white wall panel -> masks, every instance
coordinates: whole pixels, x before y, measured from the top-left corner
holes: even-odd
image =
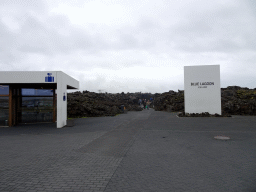
[[[221,101],[220,78],[220,65],[207,65],[203,66],[184,66],[184,83],[185,105],[185,113],[197,113],[208,112],[211,114],[221,114]]]
[[[56,73],[55,71],[16,71],[1,71],[0,74],[0,83],[56,83],[57,82]],[[45,79],[45,78],[49,76],[48,73],[51,73],[50,77],[54,77],[54,82],[46,82]]]

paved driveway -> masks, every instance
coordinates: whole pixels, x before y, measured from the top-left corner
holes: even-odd
[[[178,118],[175,113],[157,112],[151,109],[138,112],[131,112],[113,117],[108,117],[77,119],[75,127],[68,127],[60,129],[56,129],[54,124],[48,124],[26,125],[9,128],[0,128],[0,191],[103,191],[107,192],[114,191],[208,191],[243,191],[256,192],[256,117],[247,117],[235,116],[231,118]],[[232,139],[227,141],[217,140],[213,138],[218,135],[228,136]]]

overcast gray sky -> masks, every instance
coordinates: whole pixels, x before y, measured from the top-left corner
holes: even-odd
[[[0,71],[62,71],[80,81],[80,91],[85,90],[100,92],[144,92],[159,93],[173,90],[184,89],[184,66],[195,65],[210,65],[219,64],[221,72],[221,88],[233,85],[252,88],[256,88],[256,0],[218,0],[214,1],[204,0],[73,0],[0,0]]]

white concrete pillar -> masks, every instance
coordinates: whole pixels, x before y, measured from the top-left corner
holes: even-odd
[[[62,72],[57,72],[57,79],[58,77],[57,86],[57,128],[61,128],[65,126],[66,125],[67,115],[67,85],[65,77]]]

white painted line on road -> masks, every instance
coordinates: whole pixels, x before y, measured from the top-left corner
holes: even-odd
[[[217,132],[217,133],[221,132],[222,134],[222,132],[229,133],[252,133],[256,134],[256,132],[254,131],[225,131],[221,130],[213,131],[178,131],[166,129],[164,130],[142,130],[145,131],[149,131],[147,132],[151,131],[154,132],[158,131],[159,132],[163,131],[163,132],[167,131],[170,132]]]

